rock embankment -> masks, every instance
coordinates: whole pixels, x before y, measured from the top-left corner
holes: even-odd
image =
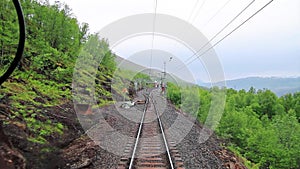
[[[13,123],[3,126],[3,131],[0,127],[0,168],[6,169],[15,168],[23,169],[24,168],[37,169],[52,169],[57,168],[64,169],[88,169],[111,168],[117,168],[121,158],[121,156],[109,151],[98,145],[100,139],[96,142],[90,138],[82,128],[78,120],[72,103],[66,104],[49,108],[44,112],[55,121],[61,122],[66,128],[63,135],[53,135],[50,142],[46,145],[41,145],[28,141],[28,135],[25,128]],[[240,159],[222,146],[224,143],[217,138],[213,133],[207,141],[200,143],[199,141],[200,133],[204,126],[197,122],[192,122],[192,126],[184,138],[177,143],[177,149],[178,149],[186,169],[215,168],[243,169],[245,168]],[[111,128],[119,133],[132,137],[132,134],[136,129],[137,122],[130,120],[130,116],[133,110],[138,112],[143,110],[143,105],[138,105],[128,108],[122,108],[118,104],[103,107],[91,114],[86,115],[88,120],[87,123],[93,125],[99,123],[99,120],[104,120]],[[171,127],[179,116],[185,117],[189,120],[190,116],[179,111],[170,103],[166,101],[162,112],[161,117],[165,130]],[[139,95],[135,100],[144,100],[143,95]],[[2,113],[9,110],[1,108]],[[101,133],[101,127],[96,131]],[[134,117],[139,119],[139,116]]]

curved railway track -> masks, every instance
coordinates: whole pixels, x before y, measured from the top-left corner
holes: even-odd
[[[122,157],[118,165],[118,169],[152,169],[156,168],[161,169],[184,169],[182,161],[180,157],[179,152],[176,148],[175,143],[167,139],[165,134],[163,125],[160,119],[159,114],[155,106],[156,102],[150,93],[145,95],[146,101],[144,108],[142,117],[135,137],[135,141],[128,143],[125,149],[125,153],[130,154],[130,158],[126,157]]]

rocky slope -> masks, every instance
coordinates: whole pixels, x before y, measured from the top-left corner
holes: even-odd
[[[67,126],[63,135],[52,135],[48,144],[39,144],[28,141],[29,136],[22,126],[20,122],[12,122],[0,128],[0,160],[0,169],[21,168],[25,168],[36,169],[47,169],[64,168],[81,169],[116,168],[121,157],[102,148],[86,135],[79,123],[72,103],[52,107],[48,109],[46,114],[54,121],[58,121]],[[184,161],[185,168],[189,168],[193,169],[200,168],[227,168],[234,169],[245,168],[241,160],[228,150],[221,146],[223,143],[214,134],[204,143],[198,143],[199,133],[203,126],[196,121],[186,137],[177,145]],[[113,128],[124,134],[131,133],[135,128],[136,124],[123,116],[115,105],[102,107],[98,113],[102,114],[107,123]],[[171,126],[174,121],[180,112],[171,104],[167,102],[167,107],[161,117],[163,122],[166,127]],[[89,115],[95,123],[99,120],[97,112]],[[1,112],[5,112],[9,111],[6,106],[1,106]],[[142,109],[142,107],[135,106],[136,109]],[[131,108],[124,111],[132,112]],[[184,116],[188,116],[186,113]]]

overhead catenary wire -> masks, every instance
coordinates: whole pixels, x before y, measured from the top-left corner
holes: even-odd
[[[194,12],[199,2],[199,0],[196,0],[196,3],[195,3],[191,12],[188,18],[188,21],[191,19],[192,15]]]
[[[184,61],[185,62],[187,62],[200,52],[201,50],[209,44],[221,33],[231,24],[243,13],[256,1],[254,0],[253,0],[244,8],[232,19],[219,31],[207,42],[199,49],[191,56]]]
[[[150,53],[150,64],[149,75],[151,78],[151,72],[153,57],[153,50],[154,44],[155,28],[156,21],[157,7],[157,0],[155,0],[154,11],[154,15],[153,22],[152,26],[153,24],[152,31],[153,29],[152,34],[151,48]]]
[[[240,24],[230,32],[227,34],[221,39],[213,45],[198,56],[191,61],[185,64],[186,65],[188,65],[195,61],[196,59],[202,56],[208,52],[210,50],[221,42],[229,36],[234,32],[237,30],[247,22],[260,12],[274,1],[275,0],[271,0],[267,3],[253,14]],[[183,68],[179,68],[178,70],[179,70]]]
[[[227,0],[217,11],[212,17],[211,16],[209,20],[208,18],[208,20],[203,26],[203,28],[209,24],[223,9],[228,5],[231,0]]]
[[[206,1],[207,0],[203,0],[203,1],[201,5],[196,12],[196,14],[192,20],[191,19],[190,23],[193,23],[199,14],[199,13],[203,7]]]

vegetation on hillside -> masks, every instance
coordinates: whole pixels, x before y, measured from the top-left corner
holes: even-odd
[[[35,142],[43,144],[47,142],[47,137],[54,133],[62,134],[65,126],[59,122],[53,121],[45,113],[46,108],[63,104],[70,101],[72,97],[71,87],[72,83],[73,72],[78,56],[83,53],[86,56],[97,57],[100,53],[102,59],[97,66],[96,84],[95,82],[96,93],[104,97],[98,97],[97,102],[101,105],[108,103],[111,99],[110,88],[106,88],[109,84],[112,74],[116,67],[114,60],[114,55],[109,49],[108,43],[97,35],[90,35],[88,32],[88,25],[84,23],[80,24],[72,14],[71,10],[67,5],[57,2],[51,6],[47,1],[27,0],[22,0],[22,4],[27,27],[27,36],[24,56],[18,68],[10,79],[0,87],[0,100],[5,104],[4,107],[8,108],[9,112],[2,112],[4,124],[18,123],[26,128],[30,134],[29,140]],[[1,9],[0,16],[0,31],[1,35],[0,42],[1,57],[0,66],[0,73],[4,72],[15,55],[18,39],[18,25],[15,10],[12,1],[8,0],[4,0],[0,2]]]
[[[24,57],[12,77],[0,87],[0,116],[1,126],[14,125],[27,134],[27,141],[41,145],[46,144],[57,135],[62,135],[69,128],[55,118],[55,113],[49,113],[51,107],[55,107],[61,111],[67,111],[59,106],[73,100],[82,101],[82,97],[72,98],[72,84],[74,76],[81,77],[75,84],[85,93],[97,95],[96,102],[100,106],[112,103],[112,90],[121,93],[122,89],[129,86],[131,80],[140,81],[144,85],[151,79],[147,75],[140,73],[136,74],[125,70],[116,71],[115,55],[111,51],[106,40],[102,39],[96,34],[88,34],[88,24],[78,22],[67,5],[57,2],[51,6],[48,1],[30,0],[21,0],[27,27],[27,36]],[[205,122],[209,111],[214,90],[225,90],[227,94],[224,114],[216,131],[218,135],[228,141],[228,147],[250,161],[249,166],[263,168],[290,168],[295,169],[300,167],[300,160],[299,156],[300,148],[300,93],[288,94],[279,98],[269,90],[256,90],[252,88],[248,91],[243,90],[237,91],[230,89],[219,89],[215,88],[208,90],[193,87],[194,92],[187,88],[181,88],[169,82],[167,96],[177,107],[184,107],[186,112],[192,112],[200,122]],[[14,57],[18,41],[18,27],[17,18],[13,4],[10,0],[0,0],[0,76],[4,73]],[[46,152],[51,151],[53,147],[49,147],[40,150]],[[26,151],[33,151],[25,146]],[[92,79],[93,84],[87,84]],[[197,99],[200,103],[194,103]]]
[[[92,108],[102,106],[113,103],[113,96],[112,91],[119,96],[121,91],[112,85],[113,79],[118,79],[122,85],[127,84],[129,75],[136,74],[133,80],[149,78],[143,74],[123,70],[121,74],[115,73],[116,67],[115,56],[109,48],[108,42],[97,34],[89,34],[89,26],[85,23],[79,23],[68,6],[57,1],[51,6],[47,0],[21,0],[27,28],[27,35],[24,54],[22,59],[16,70],[8,80],[0,86],[0,146],[1,150],[0,157],[0,169],[4,160],[20,169],[22,165],[32,169],[49,168],[60,168],[66,165],[62,150],[74,140],[81,136],[84,132],[76,115],[73,102],[88,103],[85,94],[94,99]],[[18,22],[15,10],[11,0],[1,0],[0,8],[0,76],[5,72],[14,57],[18,43]],[[8,145],[7,149],[3,148],[4,144]]]
[[[238,91],[231,89],[218,89],[214,88],[209,90],[203,89],[199,87],[198,90],[199,103],[197,119],[203,123],[204,123],[208,114],[211,104],[213,90],[226,90],[226,104],[223,116],[215,132],[221,137],[227,141],[227,146],[234,151],[250,161],[248,165],[249,168],[261,168],[265,169],[269,168],[292,169],[300,168],[300,156],[299,158],[300,147],[300,93],[290,94],[285,95],[279,98],[272,92],[269,90],[256,90],[252,88],[248,91],[242,90]],[[181,94],[188,92],[189,88],[182,88],[169,82],[168,87],[167,98],[179,107],[185,106],[181,104],[190,98],[183,98]]]

